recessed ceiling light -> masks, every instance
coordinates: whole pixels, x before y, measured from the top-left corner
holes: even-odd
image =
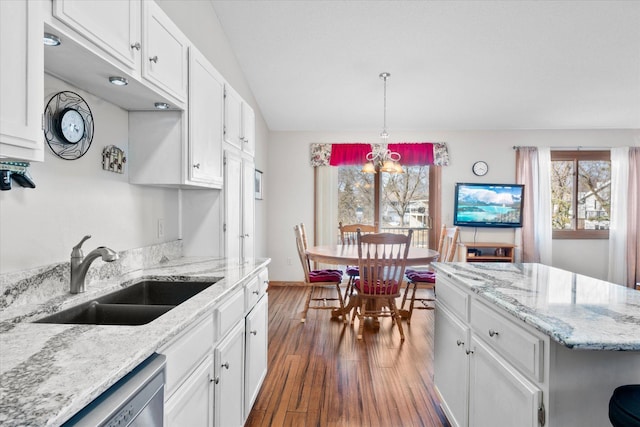
[[[118,76],[112,76],[110,77],[109,78],[109,82],[117,86],[124,86],[128,84],[128,82],[126,78]]]
[[[53,34],[44,32],[43,42],[45,46],[57,46],[61,44],[61,41],[59,37]]]
[[[168,103],[160,102],[156,102],[154,105],[156,109],[158,109],[165,110],[170,108],[170,106]]]

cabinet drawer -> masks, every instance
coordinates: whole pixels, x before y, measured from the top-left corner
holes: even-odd
[[[509,319],[499,314],[480,301],[474,300],[471,305],[471,325],[474,332],[511,363],[525,374],[538,381],[542,381],[542,354],[544,341],[515,323],[517,319]]]
[[[166,397],[169,397],[176,389],[188,376],[198,364],[206,355],[211,353],[213,344],[214,326],[213,317],[208,313],[203,320],[193,327],[184,332],[162,350],[160,352],[167,357],[166,364],[166,380],[165,391]]]
[[[437,303],[443,303],[460,318],[464,321],[468,321],[469,315],[469,300],[470,296],[465,292],[457,287],[454,283],[440,272],[436,275],[436,299]]]
[[[267,270],[264,270],[259,273],[258,277],[254,278],[246,285],[245,290],[246,312],[249,312],[266,292],[268,284],[268,275]]]
[[[216,338],[217,340],[225,336],[232,326],[234,326],[244,315],[244,294],[243,289],[239,289],[231,295],[226,301],[215,309],[216,323],[218,328]]]

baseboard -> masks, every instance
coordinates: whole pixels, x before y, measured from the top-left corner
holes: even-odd
[[[303,285],[303,282],[297,281],[276,281],[270,280],[269,283],[269,287],[293,286],[296,286]]]

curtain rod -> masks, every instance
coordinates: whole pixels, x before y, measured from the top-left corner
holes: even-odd
[[[606,150],[610,150],[616,147],[605,147],[585,146],[558,146],[554,147],[548,147],[552,150],[561,150],[592,151]],[[515,146],[511,147],[515,150],[522,148],[529,148],[527,147],[535,148],[539,148],[536,146]]]

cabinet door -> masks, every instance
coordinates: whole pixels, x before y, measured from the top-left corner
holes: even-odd
[[[246,316],[246,346],[245,357],[246,361],[245,372],[245,419],[249,414],[259,391],[267,371],[268,331],[268,296],[264,295],[258,302],[250,313]]]
[[[255,154],[255,114],[252,108],[244,102],[242,104],[242,133],[243,151],[252,156]]]
[[[224,121],[225,125],[224,130],[224,140],[229,144],[239,149],[242,149],[242,100],[238,93],[229,86],[225,86],[225,98]]]
[[[443,407],[452,426],[462,427],[467,425],[468,415],[468,397],[469,363],[467,352],[469,345],[469,328],[447,309],[438,303],[436,310],[435,321],[434,364],[434,381],[443,401]]]
[[[112,57],[133,73],[139,75],[141,36],[141,4],[139,0],[97,1],[75,0],[53,0],[53,16],[71,27]]]
[[[255,169],[254,162],[243,158],[242,195],[242,247],[243,263],[254,258],[255,246],[254,226],[255,206]]]
[[[242,188],[241,184],[242,172],[242,162],[240,158],[233,154],[227,152],[225,156],[224,202],[225,206],[224,232],[225,236],[225,256],[231,264],[241,262],[241,251],[242,219],[241,202]]]
[[[196,427],[209,427],[213,425],[213,357],[211,354],[193,373],[187,380],[166,403],[165,414],[165,423],[167,427],[181,427],[185,426]]]
[[[524,377],[479,339],[472,337],[471,346],[473,352],[470,356],[470,395],[469,426],[474,427],[478,426],[505,427],[517,426],[522,427],[535,427],[539,425],[538,418],[538,412],[542,399],[542,391]]]
[[[44,160],[43,137],[41,125],[41,117],[43,109],[44,89],[42,29],[42,3],[34,1],[0,1],[0,74],[0,157],[6,157],[18,160],[39,161]]]
[[[215,349],[215,366],[217,383],[215,393],[215,425],[219,427],[238,427],[243,425],[243,381],[244,359],[244,322],[240,322]]]
[[[142,76],[149,82],[178,100],[182,102],[186,101],[188,76],[188,40],[177,27],[154,1],[144,1],[143,6],[144,16],[142,54]]]
[[[189,53],[189,155],[190,161],[187,166],[190,180],[212,185],[221,188],[223,181],[222,149],[224,106],[224,81],[222,77],[202,54],[191,46]]]

